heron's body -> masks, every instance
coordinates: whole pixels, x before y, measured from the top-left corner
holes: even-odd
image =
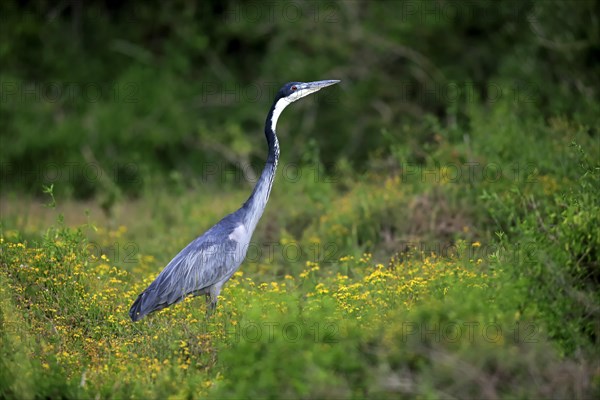
[[[133,304],[129,313],[132,320],[136,321],[150,313],[167,307],[182,300],[187,296],[204,294],[209,297],[211,309],[216,306],[217,299],[222,287],[237,270],[245,258],[252,235],[268,201],[279,158],[279,143],[275,132],[277,120],[285,107],[298,99],[340,81],[319,81],[308,83],[290,82],[280,89],[267,116],[265,127],[265,133],[269,150],[265,167],[251,195],[241,208],[225,217],[202,235],[198,237],[177,254],[152,283],[141,293]]]

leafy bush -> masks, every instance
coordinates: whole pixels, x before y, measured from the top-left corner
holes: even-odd
[[[511,273],[515,280],[523,280],[527,282],[523,287],[525,300],[522,309],[540,309],[540,316],[548,322],[551,336],[560,343],[565,351],[571,352],[598,342],[598,320],[600,305],[598,294],[598,264],[596,254],[600,244],[598,240],[599,205],[598,198],[599,168],[588,160],[579,146],[574,145],[581,153],[582,174],[575,186],[561,192],[553,192],[546,198],[540,198],[532,194],[516,193],[514,199],[526,212],[519,215],[511,214],[513,220],[507,226],[507,236],[501,235],[503,249],[518,248],[518,256],[500,259],[498,264]],[[508,209],[499,196],[494,196],[487,199],[492,212]]]

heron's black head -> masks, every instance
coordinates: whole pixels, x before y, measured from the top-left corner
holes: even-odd
[[[285,84],[277,93],[272,107],[267,117],[266,128],[266,132],[271,133],[275,132],[275,127],[278,119],[281,113],[288,105],[297,100],[310,94],[314,93],[323,88],[341,82],[338,80],[322,80],[324,81],[307,82],[309,83],[299,82],[290,82]]]
[[[341,82],[338,80],[322,80],[324,81],[307,82],[309,83],[299,82],[291,82],[287,83],[280,89],[275,97],[275,101],[282,99],[287,99],[290,103],[308,95],[316,92],[323,88]]]
[[[275,97],[276,100],[286,97],[290,96],[292,94],[297,91],[298,85],[302,83],[300,82],[288,82],[281,87],[277,93]]]

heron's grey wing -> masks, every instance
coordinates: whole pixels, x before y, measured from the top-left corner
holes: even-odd
[[[204,235],[194,240],[172,259],[159,275],[137,299],[131,307],[130,316],[134,321],[139,319],[151,312],[159,310],[182,300],[191,293],[199,294],[207,290],[213,285],[230,277],[240,263],[235,264],[239,258],[236,243],[228,238],[228,234],[221,238],[229,229],[218,235]]]

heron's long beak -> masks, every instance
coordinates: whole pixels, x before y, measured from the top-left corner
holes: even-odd
[[[323,80],[321,81],[310,82],[303,84],[305,85],[301,85],[301,88],[304,89],[302,86],[306,86],[305,88],[308,89],[314,89],[318,90],[322,88],[336,84],[340,82],[340,80]]]
[[[314,93],[325,87],[330,86],[336,84],[340,82],[340,80],[324,80],[320,81],[317,81],[299,84],[297,92],[290,96],[293,102],[310,94]]]

